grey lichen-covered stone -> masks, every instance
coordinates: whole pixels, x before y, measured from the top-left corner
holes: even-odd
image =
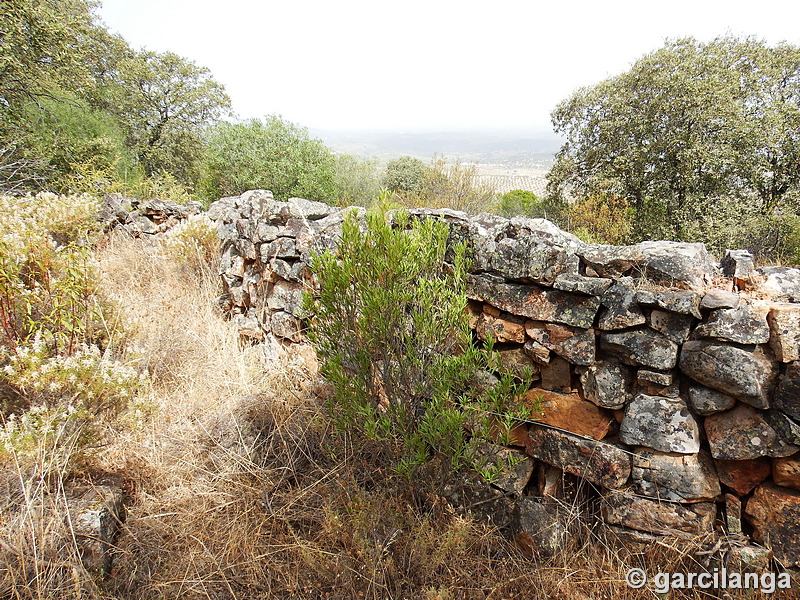
[[[695,320],[691,315],[679,314],[663,310],[653,309],[647,317],[648,326],[652,329],[659,332],[672,341],[678,344],[682,344],[687,339],[692,326]]]
[[[634,299],[635,293],[633,279],[626,277],[614,282],[601,297],[601,308],[597,327],[602,330],[609,330],[624,329],[645,323],[645,316]]]
[[[620,427],[619,436],[621,441],[630,445],[643,446],[664,452],[673,452],[685,454],[694,454],[700,450],[700,437],[699,426],[684,400],[680,398],[671,398],[639,394],[626,406]]]
[[[612,409],[621,409],[631,398],[631,382],[632,378],[629,369],[615,361],[600,361],[592,364],[581,375],[581,382],[585,397],[600,407]]]
[[[642,329],[615,333],[602,333],[600,340],[601,349],[611,354],[624,363],[630,365],[647,367],[658,370],[666,371],[675,367],[677,361],[678,345],[661,334],[650,329]]]
[[[681,286],[694,290],[705,290],[713,276],[718,273],[718,268],[714,259],[707,251],[705,245],[701,243],[696,243],[661,241],[647,241],[637,244],[643,255],[642,265],[645,276],[651,281],[665,285]]]
[[[774,406],[795,420],[800,422],[800,362],[795,362],[786,365],[784,373],[780,377],[779,383],[775,392],[774,399]]]
[[[525,324],[525,331],[530,338],[564,358],[573,364],[582,365],[591,365],[595,359],[595,335],[592,329],[583,329],[559,324],[528,320]]]
[[[643,498],[623,490],[607,490],[602,495],[601,513],[605,522],[612,525],[617,525],[661,535],[687,535],[694,536],[712,533],[716,516],[716,504],[709,502],[704,502],[685,505]]]
[[[632,460],[632,473],[631,478],[634,492],[642,495],[663,500],[690,503],[715,500],[720,494],[721,490],[711,456],[705,451],[701,451],[697,454],[680,454],[659,452],[645,448],[637,448]]]
[[[770,341],[770,328],[767,322],[768,307],[764,305],[743,305],[738,308],[732,309],[721,309],[713,311],[708,320],[695,329],[694,335],[698,337],[713,338],[743,344],[763,344]]]
[[[703,341],[689,341],[683,345],[680,360],[680,369],[687,375],[703,385],[730,395],[757,408],[765,409],[769,407],[769,398],[777,380],[778,372],[777,364],[759,349],[753,351],[722,343]]]
[[[271,242],[261,244],[260,248],[261,262],[268,263],[275,258],[298,258],[300,254],[297,249],[296,242],[293,238],[285,237],[280,237]]]
[[[705,429],[712,455],[715,459],[736,460],[751,459],[763,456],[776,457],[788,456],[796,452],[798,448],[784,441],[776,431],[766,421],[760,412],[747,405],[739,403],[733,410],[708,416],[705,420]]]
[[[791,444],[800,446],[800,424],[781,411],[775,408],[772,408],[764,413],[764,417],[767,422],[776,431],[783,440]]]
[[[774,266],[770,267],[762,267],[757,270],[766,280],[758,287],[758,291],[769,296],[773,301],[795,303],[800,302],[800,269],[780,266]]]
[[[601,296],[612,285],[613,280],[608,278],[592,277],[584,276],[573,273],[562,273],[557,276],[554,281],[552,287],[555,289],[568,292],[575,292],[588,295],[597,296]]]
[[[697,414],[705,416],[731,409],[736,403],[736,399],[731,396],[717,390],[697,385],[691,385],[688,389],[689,404],[692,410]]]
[[[712,289],[707,291],[702,300],[700,305],[702,309],[717,310],[715,309],[737,308],[741,300],[739,294],[732,292],[719,289]]]
[[[470,275],[467,280],[467,296],[473,299],[485,301],[502,310],[535,320],[555,322],[588,329],[592,327],[599,305],[599,299],[594,297],[581,296],[531,285],[510,284],[478,276]]]
[[[287,339],[293,342],[299,342],[303,340],[303,335],[304,327],[302,321],[296,317],[283,311],[271,312],[270,319],[270,329],[273,334],[280,338]]]
[[[655,371],[647,369],[639,369],[637,372],[637,381],[641,384],[645,382],[652,383],[664,387],[672,386],[674,379],[674,374],[671,372],[667,372]]]
[[[123,493],[118,487],[107,485],[88,485],[86,486],[77,486],[70,490],[67,505],[71,527],[76,542],[81,552],[81,560],[86,568],[107,573],[111,572],[114,555],[115,541],[126,518]]]
[[[546,505],[530,497],[523,497],[518,500],[513,513],[511,530],[517,543],[527,555],[546,557],[553,556],[562,551],[567,538],[567,530],[559,520],[557,507]]]
[[[586,438],[533,424],[529,430],[526,451],[528,455],[605,488],[618,488],[626,483],[630,475],[631,463],[629,455],[622,449],[611,444]]]
[[[290,208],[291,214],[293,217],[311,220],[317,220],[325,217],[331,214],[336,209],[328,205],[321,202],[309,200],[301,198],[290,198],[287,202]]]
[[[551,359],[551,352],[549,348],[547,348],[535,340],[530,339],[525,342],[523,348],[525,353],[538,363],[544,365],[550,364]]]
[[[272,286],[267,301],[267,307],[272,310],[281,310],[300,318],[305,318],[307,315],[303,307],[304,295],[304,286],[300,283],[277,280]]]
[[[768,319],[770,334],[769,343],[779,361],[786,362],[800,360],[800,304],[784,303],[772,304],[769,311]]]
[[[537,379],[540,371],[540,365],[534,362],[525,352],[522,347],[517,348],[504,348],[496,351],[497,358],[502,371],[510,374],[519,379],[524,379],[528,378]]]
[[[577,272],[577,262],[571,259],[574,255],[568,248],[550,243],[533,235],[519,238],[505,238],[494,244],[491,251],[485,261],[487,271],[498,274],[509,280],[532,282],[550,285],[560,273]]]
[[[676,291],[640,290],[636,292],[636,302],[644,306],[657,307],[672,312],[685,315],[690,315],[698,319],[702,317],[700,310],[701,295],[693,291]]]

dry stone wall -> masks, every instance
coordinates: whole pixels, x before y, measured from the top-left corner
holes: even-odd
[[[657,241],[628,246],[588,245],[544,219],[504,218],[487,214],[470,217],[454,210],[412,210],[413,217],[441,219],[449,225],[451,241],[466,241],[473,261],[468,282],[470,323],[479,338],[492,337],[507,370],[531,369],[537,378],[526,400],[539,400],[540,411],[514,431],[512,452],[524,453],[527,463],[496,485],[516,500],[517,536],[542,553],[554,544],[536,532],[542,516],[553,512],[542,499],[557,493],[559,477],[574,476],[597,489],[604,521],[619,532],[647,540],[650,535],[694,535],[718,532],[749,539],[770,549],[785,567],[800,565],[800,270],[781,267],[756,267],[747,251],[730,251],[718,262],[701,244]],[[345,213],[350,211],[299,198],[277,203],[267,191],[252,191],[216,202],[210,209],[224,243],[220,270],[227,290],[226,307],[244,335],[262,343],[301,342],[308,317],[302,306],[303,291],[315,284],[308,265],[313,252],[335,247]],[[747,545],[749,556],[765,558],[770,553]]]

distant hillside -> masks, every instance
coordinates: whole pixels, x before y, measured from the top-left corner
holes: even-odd
[[[489,131],[401,132],[384,131],[338,132],[311,130],[312,136],[320,138],[330,147],[338,152],[387,160],[405,155],[411,155],[427,161],[435,154],[441,154],[450,159],[460,159],[464,162],[476,162],[481,164],[512,165],[549,169],[554,155],[563,141],[552,132],[520,129],[515,131]]]

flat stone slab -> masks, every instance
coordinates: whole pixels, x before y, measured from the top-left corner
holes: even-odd
[[[695,413],[705,416],[728,410],[734,407],[737,400],[733,397],[717,390],[698,385],[690,385],[688,389],[689,405]]]
[[[660,333],[672,341],[678,344],[684,343],[687,339],[695,319],[690,315],[679,314],[663,310],[653,309],[647,317],[647,323],[650,328]]]
[[[715,500],[721,492],[712,457],[705,451],[690,455],[659,452],[644,448],[636,448],[636,454],[632,460],[632,473],[631,477],[633,490],[637,493],[657,499],[691,503]]]
[[[702,296],[698,293],[691,291],[661,291],[641,290],[636,293],[636,300],[640,305],[655,307],[675,313],[688,315],[698,319],[703,318],[700,309],[700,305]]]
[[[640,497],[623,490],[606,490],[602,496],[601,513],[605,522],[611,525],[616,525],[660,535],[683,535],[688,534],[693,536],[711,533],[714,528],[714,522],[716,515],[716,504],[708,502],[704,502],[685,505],[666,502]]]
[[[565,273],[557,276],[554,281],[552,287],[555,289],[567,292],[575,292],[588,295],[597,296],[602,296],[605,292],[613,283],[612,279],[596,277],[591,277],[570,273]]]
[[[595,335],[593,329],[583,329],[555,323],[528,320],[525,324],[525,331],[530,338],[564,358],[573,364],[582,365],[591,365],[595,360]]]
[[[646,319],[644,314],[634,299],[635,295],[633,278],[626,277],[614,282],[601,297],[601,307],[598,323],[598,329],[607,331],[628,328],[645,323]]]
[[[525,331],[522,319],[503,313],[496,315],[484,312],[476,320],[475,330],[479,339],[486,340],[491,336],[494,341],[499,342],[506,342],[525,343]]]
[[[603,442],[583,438],[573,435],[532,424],[528,434],[528,440],[526,444],[526,453],[532,457],[563,470],[604,488],[619,488],[627,482],[631,471],[631,460],[629,454],[616,446]]]
[[[741,300],[739,295],[733,292],[720,289],[711,289],[706,292],[701,301],[701,308],[713,310],[727,308],[737,308]]]
[[[659,333],[650,329],[642,329],[615,333],[602,333],[600,340],[601,349],[611,354],[625,364],[636,366],[642,366],[663,371],[668,371],[675,367],[677,361],[678,345]]]
[[[753,351],[722,343],[703,341],[689,341],[683,345],[680,357],[680,369],[687,375],[699,383],[732,396],[757,408],[765,409],[769,407],[769,398],[778,376],[777,364],[759,349]]]
[[[799,448],[784,441],[776,431],[765,420],[762,413],[745,404],[738,404],[734,409],[705,417],[705,430],[713,457],[717,459],[736,460],[751,459],[763,456],[775,457],[788,456],[795,453]]]
[[[756,488],[752,498],[746,503],[745,512],[747,519],[753,526],[753,537],[757,542],[769,545],[773,551],[776,558],[785,566],[800,566],[800,491],[778,486],[771,483],[765,483]]]
[[[610,424],[614,419],[611,413],[582,398],[576,393],[565,394],[541,389],[531,389],[525,395],[526,404],[535,405],[538,409],[529,417],[540,422],[557,427],[561,429],[599,440],[604,438],[608,433]]]
[[[467,280],[467,294],[470,298],[487,302],[496,307],[507,312],[535,320],[560,323],[586,329],[591,328],[600,305],[600,298],[573,294],[532,285],[512,284],[494,281],[481,277],[470,275]]]
[[[694,332],[696,337],[713,338],[743,344],[764,344],[770,341],[770,328],[767,322],[768,306],[743,305],[734,309],[720,309],[712,312],[708,320],[696,328]]]
[[[671,398],[639,394],[626,406],[619,433],[620,440],[626,444],[637,446],[643,446],[664,452],[674,452],[684,454],[696,454],[700,448],[700,439],[699,426],[684,400],[680,398]]]

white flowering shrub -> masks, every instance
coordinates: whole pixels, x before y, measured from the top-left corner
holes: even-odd
[[[96,264],[86,243],[100,230],[96,218],[99,201],[91,196],[61,196],[49,193],[41,193],[35,196],[18,197],[0,196],[0,346],[12,347],[25,341],[38,332],[45,336],[55,353],[72,353],[83,342],[101,342],[107,334],[103,312],[109,310],[100,303],[97,293],[98,274]]]
[[[31,458],[30,465],[51,464],[63,468],[83,457],[102,435],[101,421],[121,409],[141,383],[135,370],[114,360],[109,350],[111,337],[117,333],[109,324],[114,322],[109,306],[99,295],[99,269],[89,246],[99,228],[96,218],[100,202],[88,195],[60,196],[49,192],[19,198],[0,195],[0,459],[13,457],[18,466]]]
[[[217,224],[208,217],[206,213],[200,213],[191,216],[171,229],[166,235],[165,242],[165,248],[168,255],[195,270],[200,271],[207,269],[218,259],[220,248],[220,240],[217,234],[218,230]]]

